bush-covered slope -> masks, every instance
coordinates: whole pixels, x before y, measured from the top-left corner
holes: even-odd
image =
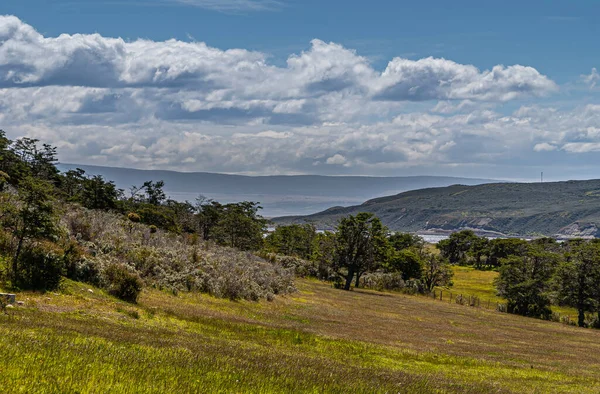
[[[600,235],[600,180],[545,183],[501,183],[472,186],[456,185],[440,188],[434,188],[411,191],[392,196],[374,199],[357,206],[345,207],[335,207],[316,214],[300,217],[285,217],[274,219],[276,223],[294,223],[311,222],[322,228],[332,228],[341,217],[359,212],[370,212],[375,214],[392,230],[414,231],[435,230],[453,230],[468,228],[511,235],[539,235],[592,236]]]

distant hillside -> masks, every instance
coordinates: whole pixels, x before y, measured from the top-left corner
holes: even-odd
[[[392,230],[413,231],[446,231],[468,228],[476,229],[482,232],[489,232],[510,235],[587,236],[600,236],[600,180],[549,183],[499,183],[474,186],[456,185],[445,187],[416,190],[390,196],[370,200],[360,205],[344,208],[336,207],[308,216],[275,218],[275,223],[292,223],[313,222],[320,228],[333,228],[341,216],[365,211],[374,213]]]
[[[247,176],[197,172],[191,173],[170,171],[144,170],[71,164],[61,164],[57,166],[63,171],[80,167],[90,174],[98,174],[115,182],[118,187],[127,190],[133,185],[139,185],[148,180],[164,180],[166,193],[172,198],[180,201],[187,200],[193,201],[199,194],[223,202],[231,202],[245,200],[260,201],[264,209],[263,216],[298,215],[310,214],[334,206],[354,205],[373,198],[421,188],[446,186],[459,183],[471,185],[494,182],[486,179],[422,176],[400,177],[322,176],[307,175],[295,176]]]

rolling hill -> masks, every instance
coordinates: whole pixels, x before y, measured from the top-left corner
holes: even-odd
[[[309,175],[287,176],[248,176],[199,172],[184,172],[153,170],[145,170],[72,164],[61,164],[57,166],[61,171],[80,168],[93,175],[101,175],[105,178],[114,181],[118,187],[127,191],[133,185],[139,185],[148,180],[165,180],[165,190],[170,197],[179,201],[194,201],[199,194],[224,203],[246,200],[257,201],[264,207],[262,214],[267,217],[289,215],[306,215],[337,205],[354,205],[373,198],[421,188],[447,186],[458,183],[472,185],[493,182],[497,182],[487,179],[478,179],[435,176],[383,177],[349,176],[323,176]]]
[[[341,217],[360,212],[370,212],[376,214],[391,230],[418,232],[442,232],[470,228],[483,233],[516,236],[537,236],[541,235],[562,237],[583,236],[600,236],[600,180],[588,180],[545,183],[497,183],[472,186],[462,185],[415,190],[391,196],[373,199],[359,205],[347,207],[336,207],[308,216],[282,217],[274,219],[277,224],[313,222],[321,229],[332,229]]]

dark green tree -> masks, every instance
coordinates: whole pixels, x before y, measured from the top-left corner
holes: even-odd
[[[422,249],[426,242],[419,236],[415,234],[407,233],[397,232],[389,236],[389,241],[390,245],[397,251],[399,251],[410,248]]]
[[[214,229],[214,239],[220,244],[244,250],[257,250],[261,248],[263,243],[263,235],[266,229],[266,225],[267,221],[258,214],[258,211],[263,208],[258,203],[254,202],[244,201],[245,202],[226,204],[222,206],[218,222]]]
[[[561,305],[567,305],[576,308],[578,312],[578,325],[582,328],[585,324],[585,313],[598,310],[597,306],[598,299],[597,297],[600,293],[600,245],[585,242],[574,246],[566,255],[566,259],[560,264],[556,275],[558,291],[558,300]]]
[[[468,253],[471,249],[473,244],[480,238],[471,230],[463,230],[461,231],[452,233],[448,239],[438,242],[437,246],[443,257],[448,259],[451,264],[466,264]]]
[[[371,213],[359,213],[355,216],[350,216],[342,218],[336,230],[336,256],[334,262],[336,270],[344,269],[346,272],[344,289],[349,291],[353,279],[356,275],[356,283],[359,283],[360,276],[367,272],[374,271],[382,263],[387,260],[389,249],[387,241],[387,230],[382,224],[380,220]]]
[[[422,250],[414,247],[410,247],[399,250],[394,250],[390,253],[390,257],[384,265],[385,271],[400,272],[402,275],[403,280],[416,279],[420,279],[422,276],[424,263],[422,255],[423,255]]]
[[[292,224],[294,225],[279,226],[265,238],[265,247],[268,251],[280,254],[299,257],[306,260],[310,259],[313,253],[314,241],[316,234],[316,228],[310,224],[302,224],[304,225]]]
[[[533,248],[520,256],[512,255],[501,261],[500,274],[495,282],[498,295],[507,300],[507,312],[527,316],[547,319],[551,314],[551,280],[560,260],[560,256],[554,253],[546,252],[537,248]]]
[[[21,270],[20,265],[24,265],[26,270],[31,271],[27,265],[34,262],[28,261],[22,261],[21,254],[25,248],[27,248],[29,243],[35,240],[55,240],[58,233],[57,219],[53,203],[53,198],[51,194],[52,186],[46,181],[33,178],[26,178],[20,183],[19,194],[21,203],[16,215],[13,225],[12,231],[16,247],[13,259],[11,278],[14,284],[20,282],[22,278],[19,277]]]
[[[513,238],[506,239],[494,239],[490,241],[488,247],[489,251],[486,263],[488,266],[499,267],[502,259],[506,259],[512,256],[522,256],[527,254],[528,244],[525,240]]]

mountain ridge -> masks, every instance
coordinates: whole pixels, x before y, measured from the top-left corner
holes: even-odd
[[[275,216],[309,214],[334,206],[354,205],[373,198],[409,190],[432,186],[444,186],[456,183],[478,184],[498,181],[489,179],[435,176],[378,177],[368,176],[287,175],[257,176],[213,173],[207,172],[181,172],[169,170],[147,170],[62,163],[57,167],[63,171],[80,167],[89,174],[100,175],[109,180],[113,180],[118,187],[127,190],[133,185],[139,185],[148,180],[164,180],[166,193],[174,199],[181,201],[186,200],[193,201],[199,194],[223,202],[231,202],[245,200],[260,201],[264,208],[263,216]]]
[[[275,223],[297,223],[312,222],[320,228],[327,229],[333,228],[338,220],[343,216],[364,211],[376,214],[391,230],[417,232],[449,232],[468,228],[483,233],[511,236],[546,236],[569,237],[576,236],[595,237],[600,236],[600,179],[582,181],[569,181],[538,183],[489,183],[475,186],[461,185],[420,189],[368,200],[361,204],[348,207],[334,207],[312,215],[302,216],[281,217],[273,219]]]

